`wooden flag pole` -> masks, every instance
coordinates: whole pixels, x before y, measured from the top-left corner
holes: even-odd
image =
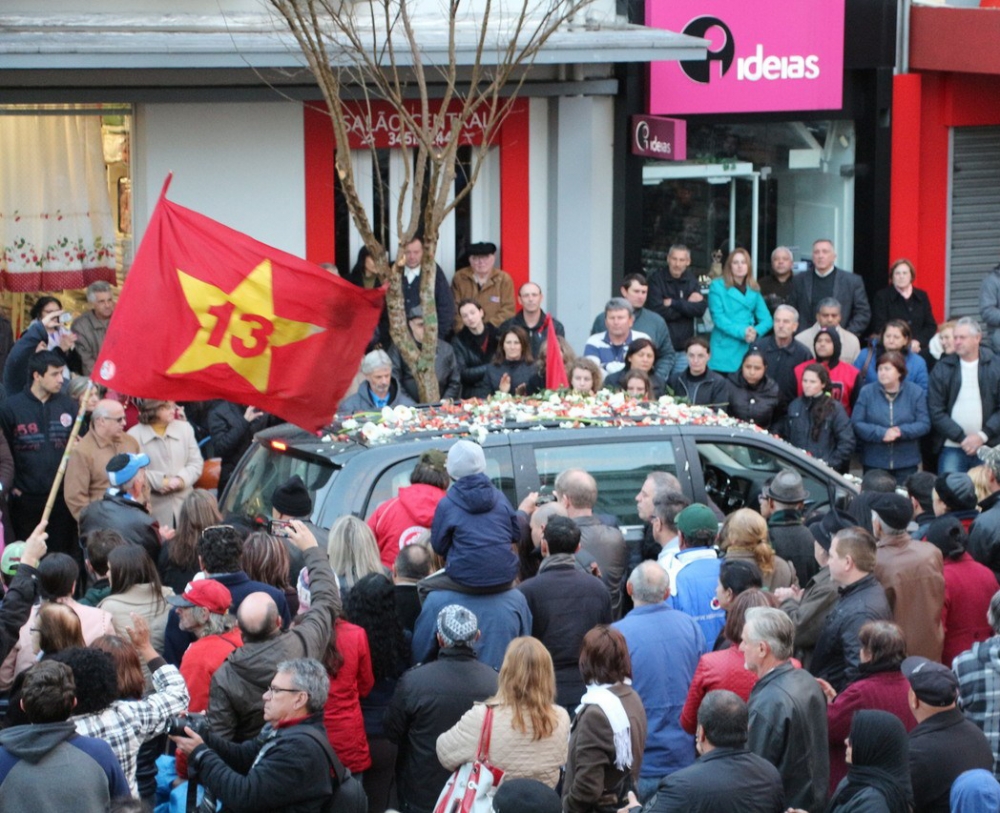
[[[88,380],[88,384],[80,399],[78,412],[70,435],[41,517],[41,522],[47,522],[50,516],[57,495],[64,477],[69,458],[74,448],[81,426],[87,403],[94,388],[93,380]]]

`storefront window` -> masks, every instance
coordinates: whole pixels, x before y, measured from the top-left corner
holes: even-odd
[[[758,276],[768,270],[770,253],[778,244],[790,247],[796,260],[803,264],[810,259],[813,240],[827,237],[835,242],[840,267],[853,270],[855,134],[852,121],[822,121],[755,124],[688,124],[688,155],[694,159],[684,162],[648,161],[644,168],[643,239],[643,263],[647,273],[666,266],[666,255],[671,243],[683,243],[691,249],[693,267],[698,274],[711,274],[717,257],[739,244],[752,252]]]

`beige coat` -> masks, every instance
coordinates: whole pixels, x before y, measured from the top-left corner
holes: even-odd
[[[489,752],[489,763],[505,771],[504,779],[525,778],[535,779],[553,788],[558,782],[561,768],[567,760],[570,723],[568,713],[561,707],[553,705],[558,721],[555,729],[549,737],[537,741],[532,739],[531,720],[526,720],[528,734],[513,728],[513,712],[508,706],[493,705],[494,710]],[[442,766],[450,771],[475,758],[481,729],[485,717],[486,707],[485,703],[477,703],[451,728],[437,738],[437,755]]]
[[[170,605],[163,601],[157,601],[151,584],[136,584],[124,593],[111,594],[99,603],[98,607],[111,614],[115,630],[118,635],[128,640],[127,628],[133,626],[131,616],[133,612],[144,617],[150,626],[150,640],[153,647],[158,653],[163,654],[165,629]],[[173,589],[167,587],[162,587],[162,597],[174,595]]]
[[[93,501],[101,500],[109,485],[106,467],[111,458],[120,453],[138,454],[139,445],[135,438],[127,434],[122,434],[118,440],[113,442],[104,442],[96,434],[92,428],[86,436],[82,438],[74,449],[69,459],[64,480],[64,495],[66,503],[73,517],[78,520],[83,509]]]
[[[204,462],[197,444],[193,429],[186,420],[174,420],[167,427],[164,436],[159,436],[149,425],[137,424],[127,432],[137,440],[142,452],[149,456],[150,462],[146,472],[151,490],[150,503],[150,513],[162,526],[176,528],[176,518],[185,499],[201,475]],[[184,487],[178,491],[167,493],[163,491],[165,481],[176,475],[184,481]]]

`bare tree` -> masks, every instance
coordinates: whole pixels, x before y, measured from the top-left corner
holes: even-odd
[[[340,186],[353,221],[375,263],[379,278],[390,283],[387,299],[391,337],[414,374],[422,401],[436,401],[440,395],[434,368],[437,334],[450,326],[438,326],[434,297],[435,255],[441,223],[472,190],[490,146],[524,82],[531,65],[550,37],[594,0],[476,0],[464,3],[453,0],[440,2],[440,19],[427,19],[434,6],[426,0],[269,0],[297,41],[327,103],[336,143],[335,165]],[[392,237],[376,234],[359,194],[354,176],[348,132],[358,106],[371,112],[373,100],[384,100],[399,117],[397,141],[402,152],[405,175],[394,215],[396,231]],[[402,261],[390,258],[387,243],[397,239],[399,253],[420,232],[424,247],[419,295],[426,325],[422,347],[419,351],[407,328],[402,292]],[[474,117],[482,130],[481,142],[473,147],[467,184],[454,195],[460,133]],[[376,201],[387,194],[376,175]],[[439,48],[427,48],[430,32]]]

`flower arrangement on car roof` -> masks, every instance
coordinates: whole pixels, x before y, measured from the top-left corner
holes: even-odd
[[[482,443],[489,431],[517,431],[557,427],[649,425],[705,425],[748,428],[760,432],[764,430],[709,407],[691,405],[667,395],[653,401],[640,401],[622,392],[602,391],[594,395],[583,395],[571,392],[547,392],[529,397],[498,394],[485,399],[471,399],[429,407],[416,408],[407,406],[385,407],[379,412],[360,413],[342,420],[324,440],[341,440],[360,439],[370,444],[385,442],[395,437],[422,432],[431,432],[445,436],[468,436]]]

